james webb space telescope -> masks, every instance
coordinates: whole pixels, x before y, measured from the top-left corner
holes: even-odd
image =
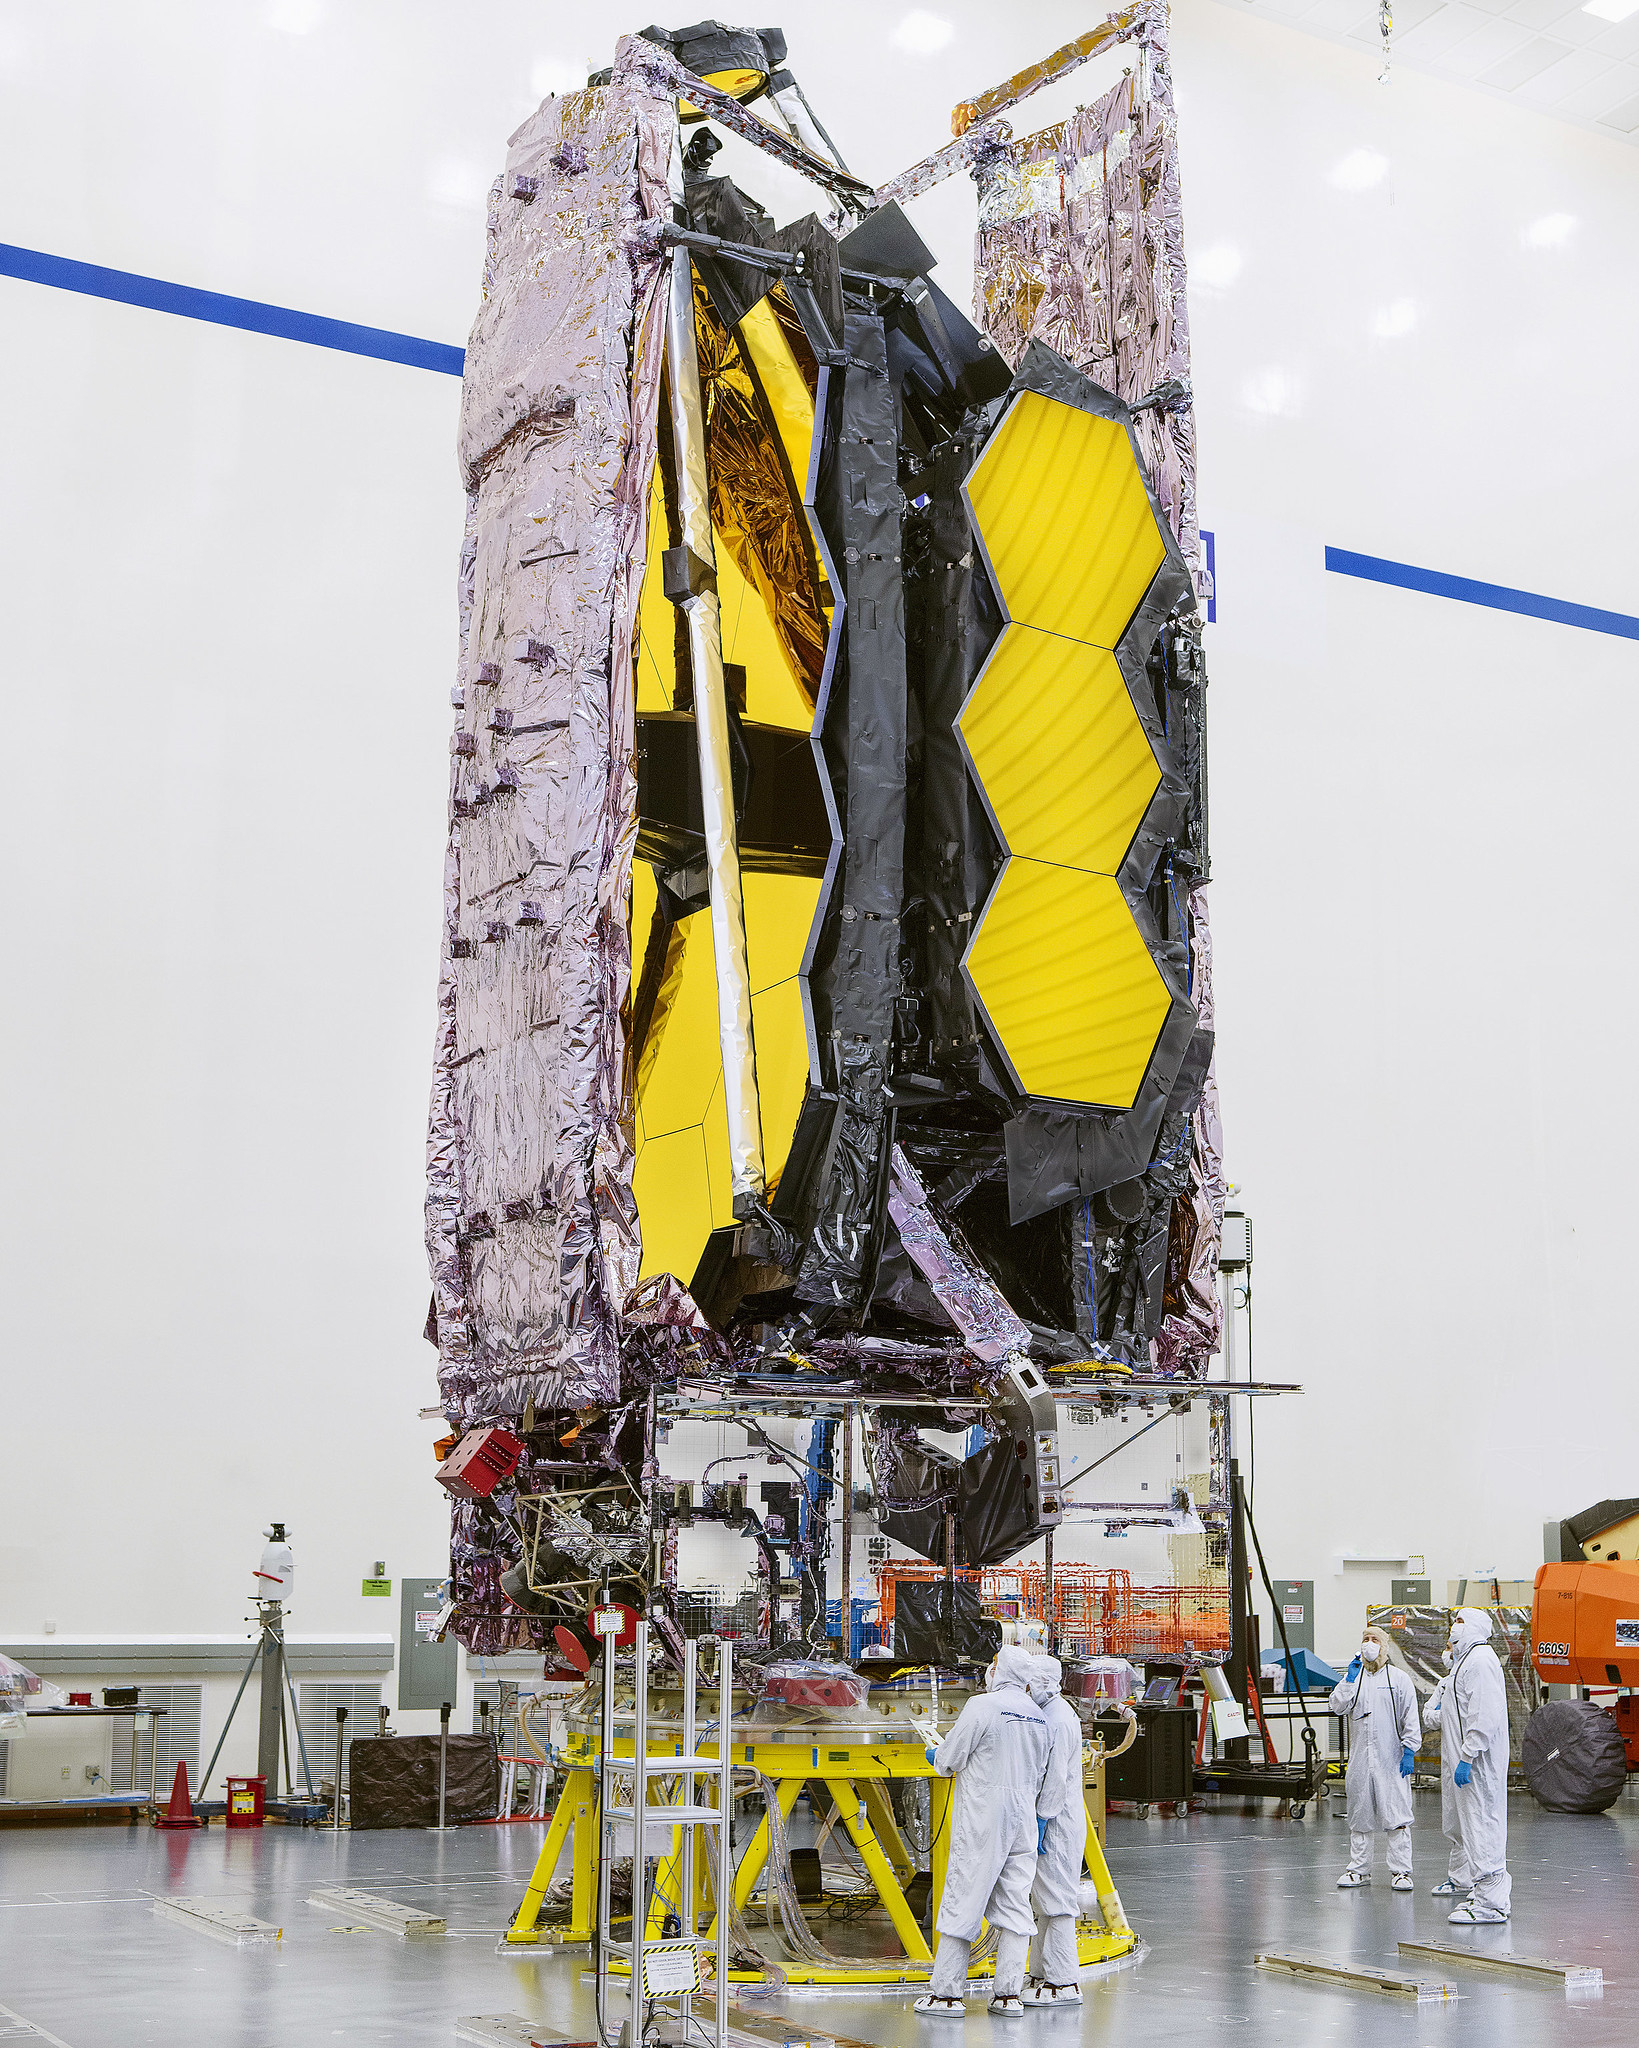
[[[1145,25],[1133,9],[975,109],[951,149],[876,192],[846,169],[786,66],[783,36],[706,24],[630,37],[588,91],[549,99],[517,133],[492,199],[484,299],[467,352],[459,451],[468,497],[427,1222],[454,1525],[455,1629],[475,1652],[558,1636],[590,1656],[586,1610],[605,1595],[683,1626],[673,1528],[703,1514],[746,1528],[761,1557],[762,1631],[824,1636],[824,1563],[840,1436],[859,1418],[880,1528],[935,1562],[973,1566],[1011,1556],[1060,1520],[1054,1385],[1199,1378],[1216,1339],[1211,1172],[1200,1109],[1213,1049],[1203,1017],[1205,836],[1204,679],[1193,578],[1140,447],[1189,408],[1183,378],[1119,397],[1038,337],[1008,357],[945,297],[897,197],[1007,154],[999,107]],[[773,1455],[757,1416],[813,1417],[811,1448],[754,1504],[736,1483],[679,1486],[660,1470],[670,1418],[731,1418]],[[714,167],[711,122],[804,174],[829,209],[781,226]],[[961,1459],[923,1436],[979,1424],[984,1445]]]

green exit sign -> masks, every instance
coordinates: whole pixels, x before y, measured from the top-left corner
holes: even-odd
[[[365,1578],[362,1582],[362,1597],[390,1597],[392,1592],[392,1580],[387,1578]]]

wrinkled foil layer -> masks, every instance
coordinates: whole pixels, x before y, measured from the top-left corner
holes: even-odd
[[[1189,342],[1177,142],[1163,5],[1142,10],[1136,33],[1145,62],[1106,94],[1059,125],[994,153],[978,171],[980,220],[975,266],[978,319],[1014,366],[1035,337],[1131,404],[1169,380],[1189,378]],[[1187,408],[1144,412],[1133,422],[1148,477],[1168,515],[1199,592],[1206,595],[1196,505],[1193,412]]]
[[[1391,1639],[1401,1664],[1412,1678],[1421,1698],[1426,1698],[1447,1674],[1442,1655],[1458,1610],[1450,1607],[1404,1605],[1383,1607],[1367,1606],[1367,1624],[1381,1628]],[[1488,1609],[1494,1626],[1490,1646],[1501,1663],[1508,1709],[1510,1766],[1519,1767],[1525,1728],[1542,1695],[1532,1660],[1532,1609],[1527,1606],[1503,1606]]]
[[[812,710],[823,674],[829,624],[821,605],[811,539],[792,497],[781,463],[778,434],[737,338],[716,314],[703,284],[696,280],[695,321],[705,412],[712,524],[743,575],[761,598],[799,690]]]
[[[468,344],[458,448],[470,504],[461,573],[461,647],[426,1215],[442,1391],[450,1418],[462,1424],[519,1417],[527,1404],[579,1408],[619,1394],[619,1316],[638,1274],[639,1242],[623,1081],[623,1011],[630,980],[628,917],[635,809],[631,659],[657,430],[662,262],[640,227],[666,213],[673,108],[629,72],[624,41],[611,86],[550,99],[516,132],[492,206],[484,301]]]
[[[888,1209],[906,1253],[915,1264],[975,1356],[991,1364],[1013,1352],[1028,1353],[1031,1333],[1010,1307],[1000,1289],[979,1264],[953,1225],[946,1225],[933,1210],[919,1174],[898,1145],[893,1146]]]
[[[1192,1121],[1194,1134],[1187,1191],[1174,1202],[1164,1294],[1166,1309],[1155,1343],[1155,1362],[1160,1371],[1197,1371],[1222,1344],[1222,1301],[1218,1285],[1218,1258],[1226,1191],[1215,1060],[1209,1067]],[[1188,903],[1193,969],[1193,996],[1197,1004],[1199,1029],[1215,1029],[1212,940],[1204,886],[1191,889]]]

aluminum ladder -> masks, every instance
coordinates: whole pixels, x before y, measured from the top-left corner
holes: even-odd
[[[690,1640],[683,1666],[682,1755],[649,1757],[649,1622],[640,1619],[635,1631],[633,1752],[628,1759],[615,1751],[615,1658],[612,1640],[605,1643],[600,1728],[599,1858],[596,1913],[596,2003],[599,2038],[607,2047],[641,2048],[645,2040],[698,2041],[705,2030],[693,2014],[694,1991],[647,1992],[650,1954],[681,1940],[700,1948],[694,1917],[696,1828],[716,1826],[715,2048],[729,2048],[729,1913],[722,1908],[733,1892],[732,1811],[732,1644],[718,1640],[719,1717],[716,1759],[696,1753],[698,1644]],[[648,1934],[658,1873],[651,1877],[650,1842],[664,1835],[662,1857],[679,1871],[677,1910],[682,1936],[658,1939]],[[632,1911],[630,1940],[617,1942],[611,1931],[611,1869],[618,1835],[628,1832],[632,1846]],[[605,2020],[613,1956],[629,1963],[630,2018],[612,2035]],[[649,1806],[649,1781],[669,1777],[682,1779],[684,1796],[678,1804]],[[695,1782],[703,1776],[717,1779],[717,1804],[709,1807],[699,1800]],[[623,1776],[631,1788],[620,1796]]]

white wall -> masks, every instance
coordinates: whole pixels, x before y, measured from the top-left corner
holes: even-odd
[[[1309,1390],[1262,1412],[1257,1506],[1272,1570],[1322,1581],[1322,1645],[1357,1620],[1364,1582],[1331,1576],[1334,1551],[1423,1550],[1437,1579],[1486,1565],[1527,1575],[1544,1517],[1635,1486],[1622,1315],[1631,1118],[1623,1082],[1633,645],[1324,575],[1323,543],[1639,612],[1629,513],[1639,162],[1623,148],[1409,73],[1378,89],[1372,60],[1191,0],[1175,21],[1206,524],[1217,531],[1221,605],[1211,642],[1221,1061],[1230,1166],[1257,1218],[1257,1371]],[[440,1569],[444,1521],[419,1406],[435,1399],[419,1221],[460,521],[453,379],[0,280],[0,574],[9,720],[0,818],[10,890],[5,1215],[8,1476],[0,1511],[0,1632],[233,1629],[263,1521],[290,1521],[303,1579],[293,1632],[382,1627],[358,1585],[378,1557],[396,1579]],[[544,89],[575,83],[639,17],[596,0],[572,15],[428,0],[185,0],[44,10],[0,7],[0,174],[16,244],[457,343],[475,308],[484,194],[510,130]],[[899,13],[849,3],[786,13],[796,68],[855,167],[883,177],[944,139],[950,103],[1086,25],[1071,3],[997,12],[964,0],[942,52],[894,50]],[[917,206],[955,296],[968,290],[972,195],[956,183]],[[1362,150],[1386,160],[1378,183],[1341,190],[1336,167]]]
[[[1323,573],[1325,543],[1635,615],[1639,602],[1629,490],[1639,451],[1639,409],[1619,367],[1639,314],[1639,165],[1623,147],[1410,74],[1378,88],[1372,61],[1204,6],[1184,15],[1179,66],[1186,220],[1200,283],[1192,294],[1204,523],[1217,529],[1220,600],[1210,651],[1220,1053],[1229,1167],[1256,1222],[1255,1370],[1308,1391],[1258,1408],[1257,1512],[1271,1573],[1315,1578],[1323,1648],[1387,1593],[1390,1573],[1338,1567],[1338,1551],[1423,1553],[1435,1582],[1484,1569],[1528,1579],[1541,1559],[1541,1521],[1634,1487],[1625,1272],[1634,1209],[1625,1027],[1636,979],[1623,936],[1637,866],[1629,823],[1639,644]],[[1380,183],[1349,191],[1357,151],[1385,159]]]

